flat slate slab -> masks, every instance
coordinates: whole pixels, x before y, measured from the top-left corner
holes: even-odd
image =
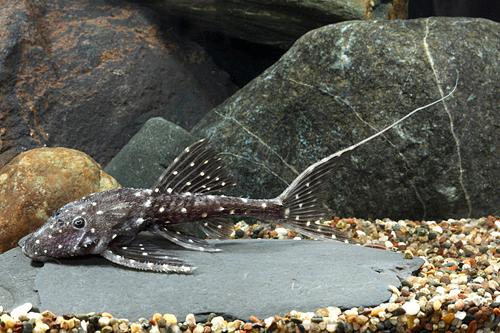
[[[276,314],[283,314],[291,310],[312,311],[320,307],[330,306],[349,307],[377,305],[387,300],[390,296],[387,285],[400,286],[399,278],[408,276],[422,265],[423,259],[406,260],[398,253],[335,242],[280,240],[228,240],[215,243],[225,251],[214,254],[172,249],[176,256],[183,258],[198,268],[192,276],[134,271],[116,266],[99,257],[67,260],[60,263],[47,263],[42,267],[33,267],[22,255],[19,249],[12,250],[0,256],[0,267],[36,273],[34,285],[23,283],[13,287],[14,280],[4,286],[5,280],[0,279],[0,289],[5,288],[15,296],[10,298],[17,303],[30,301],[42,309],[49,309],[57,313],[82,313],[96,311],[108,311],[119,317],[134,319],[150,315],[155,312],[174,313],[181,319],[188,313],[222,313],[246,320],[250,315],[265,317]],[[11,301],[7,308],[16,305]],[[38,294],[28,291],[38,289]]]

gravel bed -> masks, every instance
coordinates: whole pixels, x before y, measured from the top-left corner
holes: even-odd
[[[362,245],[401,252],[408,258],[419,256],[427,260],[422,269],[413,276],[402,282],[402,287],[387,286],[392,295],[388,301],[376,307],[364,308],[340,309],[333,304],[328,308],[313,309],[309,312],[299,312],[291,309],[287,315],[264,318],[251,317],[244,320],[237,320],[216,315],[198,316],[191,314],[183,318],[177,318],[172,314],[154,314],[148,319],[144,318],[134,322],[124,319],[114,318],[110,313],[100,313],[57,315],[47,311],[41,313],[29,304],[23,304],[7,314],[0,306],[0,333],[114,333],[173,333],[274,332],[291,332],[295,333],[318,332],[500,332],[500,290],[498,273],[500,268],[500,221],[498,217],[489,216],[484,218],[437,221],[416,221],[406,220],[394,221],[387,219],[371,221],[351,218],[335,218],[329,223],[336,228],[345,232]],[[257,224],[249,225],[242,221],[235,225],[234,238],[299,238],[296,234],[279,226]]]

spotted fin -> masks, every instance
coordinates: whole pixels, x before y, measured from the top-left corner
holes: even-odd
[[[166,251],[163,249],[151,244],[139,243],[133,243],[128,245],[120,246],[115,245],[110,247],[101,254],[103,257],[112,262],[119,265],[135,269],[148,271],[169,273],[190,274],[194,271],[195,267],[193,267],[178,258],[168,255]]]
[[[161,193],[183,193],[187,192],[201,194],[206,194],[212,192],[221,190],[227,187],[236,185],[232,180],[222,160],[208,145],[208,141],[203,139],[184,149],[184,150],[162,174],[153,188]]]
[[[198,238],[194,236],[185,234],[180,231],[176,230],[170,230],[163,226],[154,225],[151,227],[151,231],[180,246],[187,249],[191,250],[207,252],[220,252],[221,250],[214,247],[209,244],[205,241]]]

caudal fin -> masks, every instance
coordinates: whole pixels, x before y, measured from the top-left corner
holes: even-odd
[[[324,186],[328,181],[328,176],[334,169],[335,162],[340,158],[348,155],[344,153],[349,152],[362,145],[380,136],[416,113],[440,102],[449,97],[456,89],[458,82],[458,76],[454,87],[451,92],[439,99],[414,110],[385,128],[369,137],[355,144],[326,157],[310,166],[301,173],[277,199],[283,204],[285,211],[285,224],[286,226],[312,238],[345,239],[348,237],[328,225],[322,223],[327,213],[323,200],[326,192]]]
[[[348,239],[347,235],[335,229],[329,225],[325,225],[323,222],[327,216],[328,211],[324,203],[326,194],[325,185],[327,182],[329,174],[333,171],[330,160],[323,159],[309,167],[293,181],[291,185],[281,194],[276,198],[284,205],[285,226],[313,239],[331,239],[344,240]]]

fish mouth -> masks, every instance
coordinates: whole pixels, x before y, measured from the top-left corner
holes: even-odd
[[[87,241],[88,242],[83,241],[78,244],[80,245],[78,245],[80,249],[84,249],[86,253],[91,252],[98,246],[99,242],[97,239],[96,239],[89,242]]]

